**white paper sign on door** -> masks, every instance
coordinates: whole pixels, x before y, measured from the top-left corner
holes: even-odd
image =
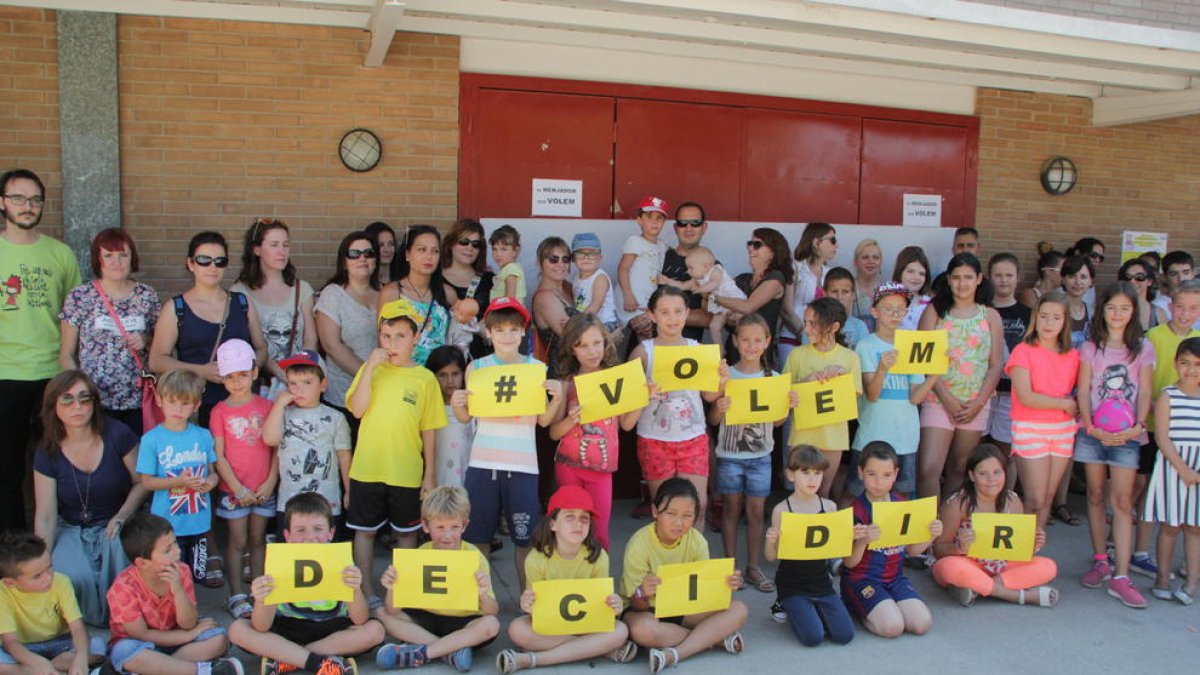
[[[532,216],[582,217],[582,199],[583,181],[554,179],[532,178]]]
[[[906,226],[927,227],[940,227],[942,222],[942,195],[903,194],[903,217],[902,224]]]

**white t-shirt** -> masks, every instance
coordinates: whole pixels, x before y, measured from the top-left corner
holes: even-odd
[[[323,289],[315,306],[315,312],[323,314],[340,327],[340,336],[342,341],[357,358],[365,362],[377,345],[377,332],[374,309],[363,306],[352,298],[341,286],[330,284]],[[332,359],[327,357],[324,362],[328,385],[324,398],[340,406],[344,405],[346,395],[355,373],[342,370]]]
[[[818,297],[821,292],[825,277],[829,269],[828,265],[822,268],[820,279],[814,275],[809,264],[805,262],[793,261],[795,276],[795,290],[793,298],[793,312],[802,323],[807,306]],[[796,338],[797,336],[785,324],[780,327],[780,337]]]
[[[333,514],[340,514],[342,503],[342,485],[337,450],[351,450],[351,440],[348,422],[342,413],[324,404],[312,408],[286,407],[284,414],[282,440],[278,448],[279,478],[277,500],[277,508],[282,512],[290,498],[302,492],[317,492],[330,503]]]
[[[662,400],[653,400],[643,409],[638,421],[637,432],[638,437],[667,442],[678,442],[690,440],[706,433],[706,421],[700,392],[695,390],[669,391]],[[653,372],[654,340],[650,339],[640,343],[647,356],[646,371],[648,377]],[[696,341],[687,339],[688,346],[698,345]]]
[[[651,243],[639,234],[628,237],[624,244],[622,255],[637,255],[629,274],[630,289],[639,307],[632,312],[625,312],[624,307],[624,298],[616,308],[619,320],[624,324],[645,311],[650,297],[658,287],[657,278],[661,270],[667,247],[666,243],[660,240],[655,243]]]
[[[770,455],[774,446],[773,430],[775,425],[769,422],[746,424],[728,425],[723,420],[719,427],[715,452],[718,458],[727,459],[754,459]],[[779,374],[769,370],[747,374],[731,366],[729,370],[729,380],[748,379],[773,376]]]
[[[290,291],[286,301],[276,305],[269,305],[257,298],[254,293],[245,284],[238,282],[231,287],[231,291],[240,292],[246,295],[258,315],[263,335],[267,344],[269,360],[277,362],[304,348],[303,339],[305,328],[305,318],[301,307],[315,294],[309,282],[297,280],[300,286],[299,308],[296,307],[294,291]],[[295,319],[295,338],[291,334],[293,315],[297,310],[299,314]],[[291,352],[287,351],[291,341]]]
[[[708,311],[715,314],[729,311],[714,300],[717,296],[739,299],[746,299],[746,295],[736,284],[733,277],[717,262],[696,284],[701,285],[710,283],[714,274],[721,274],[721,279],[717,289],[708,295]]]
[[[590,278],[577,277],[573,283],[573,290],[575,306],[580,312],[585,311],[592,304],[595,284],[598,279],[603,278],[608,280],[609,286],[603,303],[596,315],[604,325],[617,323],[616,305],[614,299],[614,285],[608,274],[602,269],[597,269]]]

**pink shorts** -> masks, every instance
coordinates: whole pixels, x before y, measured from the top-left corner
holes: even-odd
[[[701,476],[707,476],[709,472],[709,458],[708,435],[701,435],[689,440],[674,442],[638,437],[636,447],[638,459],[642,469],[644,479],[648,481],[660,481],[682,474]]]
[[[1030,459],[1037,459],[1048,456],[1070,459],[1073,455],[1077,426],[1074,420],[1047,423],[1041,422],[1026,422],[1013,420],[1012,425],[1012,452],[1014,456]]]
[[[920,427],[925,428],[932,428],[950,430],[976,431],[983,433],[987,431],[992,402],[990,398],[972,421],[963,425],[956,424],[949,416],[944,407],[938,402],[926,402],[921,405],[920,412]]]

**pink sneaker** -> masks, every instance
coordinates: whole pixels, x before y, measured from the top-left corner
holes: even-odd
[[[1142,609],[1146,608],[1148,603],[1141,593],[1135,587],[1132,582],[1126,575],[1122,577],[1114,577],[1109,581],[1108,594],[1119,599],[1127,607],[1138,609]]]
[[[1080,583],[1087,588],[1099,588],[1103,583],[1111,578],[1112,569],[1106,559],[1100,559],[1094,561],[1092,568],[1082,576]]]

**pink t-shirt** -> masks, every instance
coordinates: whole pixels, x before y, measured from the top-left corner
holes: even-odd
[[[1056,398],[1067,397],[1076,385],[1080,361],[1079,352],[1073,349],[1062,354],[1034,345],[1021,342],[1013,350],[1005,367],[1005,372],[1011,376],[1012,369],[1020,367],[1028,371],[1032,392]],[[1034,408],[1024,405],[1014,390],[1011,400],[1011,420],[1020,422],[1059,423],[1070,421],[1071,417],[1063,410]]]
[[[571,466],[604,473],[615,473],[618,467],[618,417],[609,417],[573,427],[559,442],[555,458],[556,462]],[[579,403],[573,378],[567,388],[566,409]]]
[[[1123,427],[1127,428],[1137,421],[1137,402],[1140,384],[1139,376],[1142,369],[1148,367],[1153,369],[1156,361],[1154,346],[1147,340],[1143,339],[1137,357],[1130,363],[1128,350],[1124,347],[1099,349],[1091,340],[1085,341],[1080,348],[1080,362],[1089,364],[1091,369],[1091,380],[1089,387],[1093,424],[1103,428],[1102,421],[1120,419]],[[1146,434],[1142,433],[1136,440],[1141,444],[1149,442]],[[1153,392],[1146,392],[1146,396],[1151,396]]]
[[[223,439],[225,457],[240,482],[250,490],[256,490],[268,477],[271,460],[271,449],[262,440],[262,429],[272,407],[271,401],[256,395],[248,403],[234,407],[223,401],[215,405],[210,415],[210,430],[214,439]],[[229,493],[230,489],[222,479],[219,485],[220,490]]]

